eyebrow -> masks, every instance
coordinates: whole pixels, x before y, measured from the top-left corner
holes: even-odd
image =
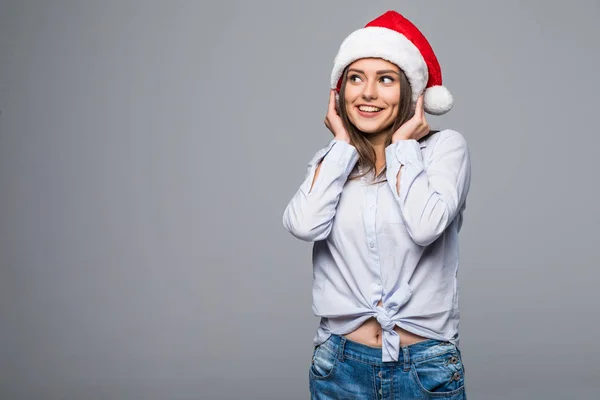
[[[376,74],[379,75],[387,73],[393,73],[397,75],[399,75],[399,73],[393,70],[389,69],[387,70],[382,70],[376,71]],[[352,68],[347,71],[349,72],[354,71],[362,74],[365,75],[365,72],[362,70]]]

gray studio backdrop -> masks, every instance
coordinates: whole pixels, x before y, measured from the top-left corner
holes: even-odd
[[[598,300],[600,225],[597,155],[600,144],[598,125],[599,2],[595,1],[279,1],[5,1],[0,2],[0,392],[1,400],[99,399],[151,400],[212,399],[307,399],[311,342],[318,322],[311,312],[310,245],[287,235],[281,224],[282,212],[304,177],[308,160],[332,138],[323,124],[327,104],[329,75],[337,48],[347,34],[388,9],[397,9],[413,20],[427,34],[442,64],[445,82],[456,97],[456,107],[444,117],[429,118],[433,127],[458,129],[467,138],[472,156],[473,178],[461,241],[461,338],[469,399],[597,399],[600,373]]]

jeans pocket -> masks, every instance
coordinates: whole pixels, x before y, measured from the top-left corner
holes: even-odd
[[[448,397],[461,394],[465,391],[464,373],[464,369],[460,355],[455,347],[454,349],[449,352],[416,362],[412,364],[412,373],[419,389],[431,398],[440,397]]]
[[[325,346],[319,345],[314,349],[311,364],[309,371],[312,378],[319,380],[323,380],[331,378],[335,369],[337,362],[337,355],[331,350]]]

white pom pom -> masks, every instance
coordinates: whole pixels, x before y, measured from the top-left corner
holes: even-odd
[[[424,110],[428,113],[434,115],[441,115],[446,113],[452,109],[454,101],[452,95],[446,87],[442,86],[433,86],[426,89],[424,95]]]

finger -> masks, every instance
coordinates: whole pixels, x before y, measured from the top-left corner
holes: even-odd
[[[329,108],[328,110],[331,115],[337,115],[336,106],[335,101],[336,103],[336,93],[335,89],[331,89],[330,94],[329,104]]]
[[[421,94],[418,98],[416,104],[415,115],[417,115],[421,118],[424,118],[424,94]]]

